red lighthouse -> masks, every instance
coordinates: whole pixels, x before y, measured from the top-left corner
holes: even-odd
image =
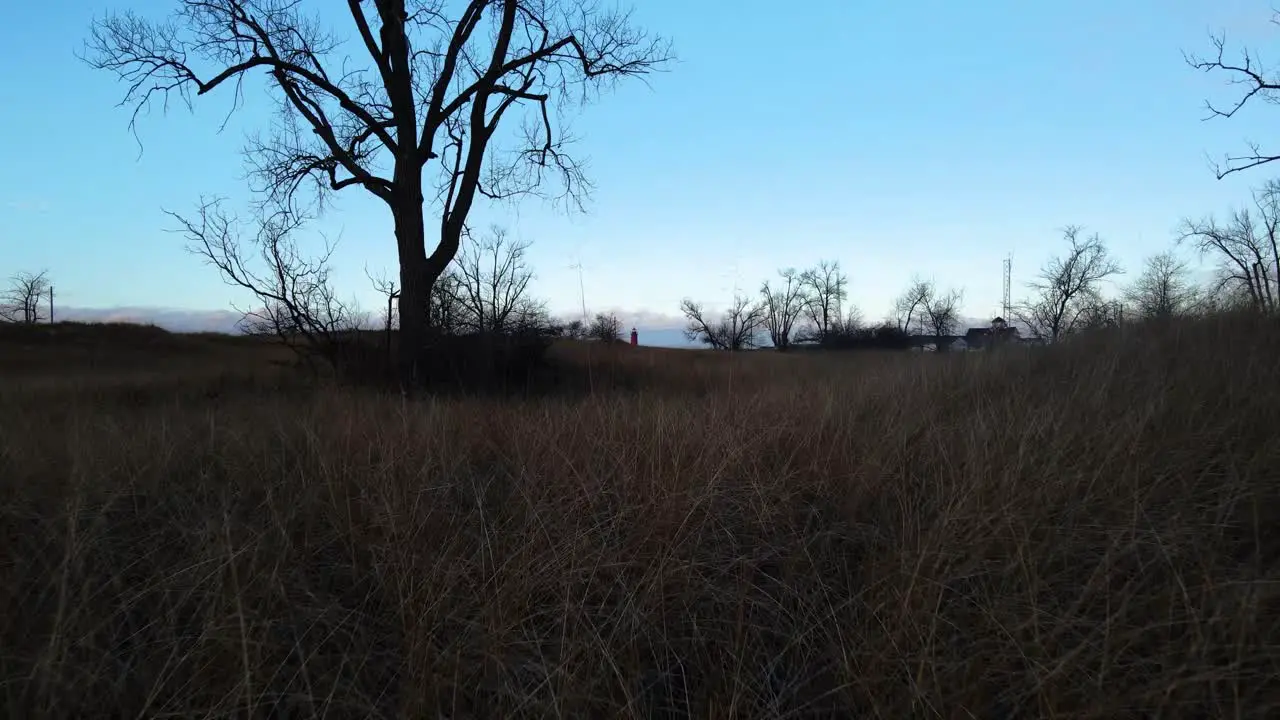
[[[637,330],[633,327],[630,334],[630,343],[632,347],[638,346],[638,335]]]

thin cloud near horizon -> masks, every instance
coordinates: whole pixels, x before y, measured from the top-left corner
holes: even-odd
[[[242,313],[231,310],[200,310],[136,306],[120,306],[103,308],[65,307],[55,309],[55,320],[95,323],[130,323],[154,325],[173,332],[212,332],[239,335]],[[675,333],[682,333],[687,324],[684,318],[646,310],[629,311],[614,308],[596,311],[588,309],[588,319],[599,313],[610,313],[617,316],[627,331],[634,326],[641,335],[642,344],[655,333],[661,338],[657,344],[665,346],[696,344],[676,341]],[[986,327],[991,319],[963,316],[959,319],[957,332],[962,335],[971,327]],[[565,320],[579,319],[581,313],[559,313],[554,316]]]
[[[231,310],[195,310],[172,308],[137,306],[120,306],[101,308],[71,307],[55,307],[55,320],[101,323],[121,322],[126,323],[151,324],[175,332],[219,332],[231,334],[238,333],[242,313]],[[641,330],[669,330],[683,328],[684,321],[679,317],[648,311],[624,311],[617,308],[599,311],[589,311],[589,317],[594,317],[597,312],[614,313],[628,328],[633,326]],[[578,313],[561,313],[556,316],[568,319],[578,319]]]

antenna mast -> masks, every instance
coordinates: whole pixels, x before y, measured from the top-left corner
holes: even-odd
[[[1002,317],[1008,322],[1010,321],[1011,309],[1011,282],[1012,252],[1003,260],[1003,277],[1002,300]]]
[[[585,301],[585,287],[583,277],[583,269],[580,257],[577,262],[569,266],[569,268],[577,270],[580,289],[580,297],[583,322],[588,322],[588,316]]]

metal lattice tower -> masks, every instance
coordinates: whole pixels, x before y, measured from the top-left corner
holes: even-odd
[[[1003,281],[1002,304],[1002,317],[1009,321],[1011,313],[1011,280],[1012,254],[1010,254],[1003,260]]]

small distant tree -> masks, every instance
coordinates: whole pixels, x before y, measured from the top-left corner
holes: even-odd
[[[1094,330],[1118,327],[1125,322],[1125,306],[1119,301],[1099,298],[1082,306],[1075,331]]]
[[[398,287],[395,280],[389,279],[384,275],[373,276],[366,267],[365,272],[374,289],[386,299],[381,310],[381,325],[389,339],[390,334],[396,323],[396,301],[399,296]]]
[[[561,335],[566,338],[576,340],[580,340],[588,337],[588,326],[580,319],[574,319],[564,323],[563,322]]]
[[[1097,234],[1084,237],[1080,226],[1069,226],[1064,231],[1064,238],[1070,246],[1065,256],[1052,258],[1041,270],[1038,279],[1028,284],[1033,294],[1021,304],[1016,316],[1036,337],[1055,343],[1083,327],[1085,314],[1101,302],[1101,282],[1121,273],[1122,269],[1111,257],[1105,244]]]
[[[779,272],[781,282],[772,287],[767,280],[761,287],[761,304],[764,314],[764,325],[768,332],[773,346],[780,351],[785,351],[790,347],[793,329],[804,310],[806,299],[802,277],[795,269],[788,268]]]
[[[393,348],[392,333],[397,321],[396,312],[396,302],[399,297],[398,288],[395,281],[382,276],[375,277],[371,275],[366,267],[366,275],[373,285],[375,290],[384,296],[386,300],[382,312],[382,323],[387,366],[388,368],[393,366],[394,360],[391,353]]]
[[[863,315],[859,308],[851,305],[845,305],[841,310],[839,318],[831,324],[828,330],[828,345],[833,341],[846,339],[857,336],[866,329]]]
[[[455,267],[452,266],[442,274],[431,290],[431,304],[428,320],[428,325],[432,331],[444,335],[455,335],[467,332],[469,316],[464,305],[464,290],[461,278]],[[399,316],[399,300],[397,306],[397,315]]]
[[[728,309],[718,318],[709,317],[701,304],[688,299],[681,302],[681,310],[688,322],[684,335],[691,341],[697,341],[719,350],[736,351],[757,347],[757,334],[765,322],[765,311],[763,306],[742,295],[735,297]]]
[[[940,291],[935,282],[914,277],[904,292],[894,301],[894,322],[899,332],[905,335],[918,334],[940,337],[953,334],[958,321],[958,314],[963,293],[955,289]],[[944,344],[939,344],[939,349],[943,348]]]
[[[25,324],[34,324],[48,320],[48,305],[51,283],[46,270],[38,273],[20,272],[11,277],[8,287],[0,297],[0,321]]]
[[[963,297],[963,291],[952,289],[944,292],[931,290],[923,308],[923,317],[921,323],[926,333],[939,338],[937,345],[939,351],[945,350],[949,345],[940,338],[954,334],[959,321],[959,312]]]
[[[802,334],[803,339],[823,343],[827,341],[832,332],[833,326],[840,320],[842,304],[847,298],[848,277],[841,269],[838,262],[823,260],[814,267],[803,272],[800,279],[804,296],[804,313],[808,326]]]
[[[599,313],[593,319],[586,333],[587,337],[596,340],[609,343],[622,341],[622,322],[616,315],[609,313]]]
[[[542,313],[540,304],[530,297],[528,291],[533,274],[526,261],[526,252],[530,243],[510,240],[504,228],[493,226],[485,237],[472,236],[458,257],[453,271],[457,280],[458,301],[462,315],[462,324],[470,331],[483,333],[504,334],[527,330]]]
[[[924,327],[927,308],[936,291],[933,283],[916,277],[911,280],[907,289],[895,300],[894,309],[897,327],[901,332],[909,334]]]
[[[1135,317],[1148,319],[1172,317],[1190,312],[1199,304],[1201,297],[1200,289],[1192,279],[1189,266],[1172,252],[1162,252],[1147,258],[1142,272],[1124,292],[1125,303]]]

